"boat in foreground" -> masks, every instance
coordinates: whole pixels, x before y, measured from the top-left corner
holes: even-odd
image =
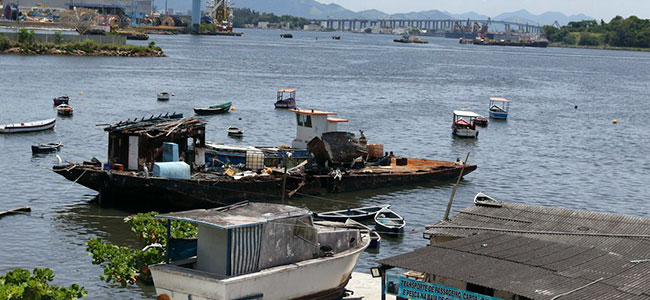
[[[74,110],[70,105],[66,104],[62,104],[56,107],[56,109],[58,114],[64,116],[70,116],[73,114]]]
[[[391,205],[377,205],[375,206],[371,206],[356,208],[351,208],[344,210],[331,211],[327,212],[316,213],[315,216],[316,218],[330,221],[334,221],[345,222],[348,218],[356,221],[371,220],[375,215],[379,211],[385,208],[389,208]]]
[[[60,148],[64,145],[60,142],[51,142],[53,143],[48,143],[35,145],[31,145],[32,153],[36,154],[39,153],[45,153],[56,152],[60,150]]]
[[[220,114],[229,112],[232,105],[232,102],[228,102],[223,104],[211,106],[204,108],[194,108],[194,112],[198,115],[207,115]]]
[[[277,92],[276,100],[275,105],[274,103],[275,108],[295,108],[296,106],[296,91],[293,89],[279,89]]]
[[[289,33],[284,33],[286,34],[281,34],[280,37],[283,38],[293,38],[293,35]]]
[[[262,203],[246,203],[208,210],[194,210],[157,216],[162,219],[190,222],[198,226],[198,237],[194,256],[149,266],[158,298],[174,300],[199,299],[340,299],[362,252],[369,246],[370,238],[366,235],[362,235],[358,229],[342,228],[314,225],[310,210],[285,205]]]
[[[490,118],[499,119],[507,119],[508,115],[508,110],[509,102],[507,99],[499,97],[492,97],[491,99],[490,97],[489,114]]]
[[[38,121],[21,123],[0,125],[0,133],[17,133],[38,131],[47,130],[54,128],[56,120],[54,117],[54,119],[50,119]]]
[[[382,232],[397,233],[402,232],[406,224],[404,218],[388,208],[384,208],[375,215],[374,219],[375,223],[375,227],[377,231]]]
[[[502,203],[499,201],[481,192],[479,192],[474,198],[473,200],[475,205],[480,206],[498,207],[502,207]]]
[[[463,111],[455,110],[453,113],[452,133],[457,136],[460,137],[476,138],[479,132],[476,128],[476,124],[475,120],[481,116],[473,112],[467,111]]]

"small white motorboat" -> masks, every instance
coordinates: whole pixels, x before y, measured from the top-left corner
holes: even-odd
[[[157,93],[157,100],[162,101],[166,101],[170,99],[170,95],[169,93],[165,91],[160,91],[162,92]]]
[[[56,119],[49,119],[45,120],[30,122],[12,124],[0,125],[0,133],[14,133],[29,132],[46,130],[54,128]]]
[[[242,137],[244,132],[244,131],[239,128],[235,126],[229,126],[227,130],[228,135],[232,137]]]
[[[478,206],[501,207],[503,207],[502,206],[501,202],[481,192],[479,192],[474,198],[474,203],[477,207]]]
[[[453,113],[453,122],[451,127],[454,135],[461,137],[475,138],[478,136],[478,132],[475,120],[481,116],[471,111],[463,111],[455,110]]]
[[[61,104],[56,107],[57,111],[58,114],[64,116],[68,116],[72,115],[74,110],[70,105],[66,104]]]

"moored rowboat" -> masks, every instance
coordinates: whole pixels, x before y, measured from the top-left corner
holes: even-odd
[[[55,152],[59,150],[63,145],[61,142],[56,142],[54,143],[50,143],[34,145],[31,146],[33,154],[34,153],[44,153]]]
[[[208,115],[225,113],[229,112],[232,105],[232,102],[228,102],[223,104],[210,106],[206,108],[194,108],[195,113],[199,115]]]
[[[388,208],[384,208],[376,214],[374,218],[375,222],[375,229],[380,232],[385,232],[398,233],[402,231],[406,223],[404,219],[399,215]]]
[[[56,119],[48,119],[46,120],[30,122],[12,124],[0,125],[0,133],[14,133],[29,132],[45,130],[52,129],[55,125]]]
[[[373,218],[377,212],[390,207],[390,205],[378,205],[376,206],[371,206],[356,208],[351,208],[344,210],[333,211],[318,213],[314,214],[316,218],[330,221],[335,221],[344,222],[349,219],[357,221],[368,220]]]

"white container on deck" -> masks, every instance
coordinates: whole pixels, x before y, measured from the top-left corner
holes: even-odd
[[[246,168],[248,169],[255,170],[259,170],[264,168],[264,156],[263,152],[255,151],[246,151]]]
[[[175,179],[190,179],[191,172],[190,167],[187,163],[179,161],[177,162],[158,162],[154,163],[153,172],[153,177],[161,177]]]

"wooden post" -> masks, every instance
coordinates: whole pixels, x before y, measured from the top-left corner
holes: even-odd
[[[285,157],[284,166],[284,173],[282,187],[282,196],[281,201],[283,205],[284,203],[286,191],[285,188],[286,188],[287,170],[287,162]]]
[[[460,181],[461,181],[463,175],[464,169],[467,163],[468,159],[470,155],[470,152],[468,152],[465,160],[462,167],[456,183],[452,191],[450,199],[447,205],[447,207],[443,218],[444,222],[449,220],[449,215],[452,205],[453,200]]]

